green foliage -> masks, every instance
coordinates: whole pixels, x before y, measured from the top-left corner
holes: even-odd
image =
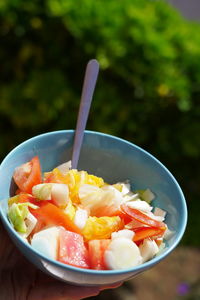
[[[1,42],[0,53],[0,111],[1,159],[11,149],[25,139],[45,131],[74,128],[75,124],[85,66],[89,58],[97,58],[101,66],[100,73],[87,129],[110,133],[122,137],[143,147],[160,159],[172,172],[177,178],[184,190],[192,216],[184,241],[194,245],[199,243],[193,238],[200,235],[200,228],[197,215],[200,205],[198,199],[200,195],[199,186],[200,175],[197,169],[200,153],[199,123],[200,115],[199,99],[200,95],[200,25],[187,22],[164,1],[129,0],[66,0],[38,0],[32,1],[12,0],[0,1],[0,38]]]

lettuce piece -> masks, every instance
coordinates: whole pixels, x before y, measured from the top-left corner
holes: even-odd
[[[114,187],[109,185],[106,185],[101,188],[91,185],[85,184],[80,187],[79,191],[79,195],[80,201],[84,208],[90,210],[91,215],[96,215],[96,213],[102,209],[105,209],[105,207],[112,209],[115,208],[115,210],[118,210],[123,199],[121,192]]]
[[[71,220],[73,220],[73,219],[75,216],[76,210],[72,203],[73,202],[69,199],[68,203],[64,210],[64,212],[68,215]]]
[[[40,183],[42,184],[38,184],[34,186],[33,185],[32,192],[33,196],[40,200],[51,200],[51,192],[53,184],[51,183]]]
[[[68,172],[72,167],[71,160],[69,161],[64,163],[56,167],[59,171],[60,170],[63,175],[66,175]]]
[[[28,207],[35,209],[38,207],[30,203],[14,203],[9,207],[8,212],[8,217],[11,222],[12,223],[14,228],[19,232],[24,233],[26,233],[27,229],[27,227],[25,221],[29,213],[29,211]]]

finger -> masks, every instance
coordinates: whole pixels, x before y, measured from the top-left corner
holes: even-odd
[[[100,288],[101,292],[102,290],[113,289],[120,287],[123,283],[124,282],[117,282],[119,283],[115,283],[110,285],[105,286],[101,286]]]
[[[75,286],[63,283],[58,281],[53,281],[55,282],[51,282],[51,284],[47,283],[39,284],[32,288],[27,299],[30,300],[68,300],[83,299],[89,297],[98,295],[100,291],[99,288],[95,287],[91,287]]]

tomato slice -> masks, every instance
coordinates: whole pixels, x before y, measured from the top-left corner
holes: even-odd
[[[21,191],[21,192],[32,193],[32,187],[37,184],[41,183],[42,181],[41,169],[39,160],[38,156],[35,156],[28,162],[16,168],[13,175],[13,178],[18,187]]]
[[[40,207],[41,206],[46,205],[48,203],[53,203],[52,200],[39,200],[30,194],[24,193],[22,192],[16,196],[20,197],[18,199],[19,204],[20,203],[24,203],[28,202],[35,205]]]
[[[9,197],[8,204],[11,205],[14,203],[30,203],[35,205],[38,206],[42,205],[42,204],[47,201],[39,201],[34,197],[30,194],[29,194],[22,192],[18,194],[10,198]]]
[[[151,227],[157,227],[165,229],[166,227],[164,223],[153,219],[140,211],[139,210],[128,207],[126,204],[122,204],[121,207],[122,211],[133,219],[143,224],[147,225]]]
[[[146,239],[144,238],[156,237],[163,234],[164,232],[165,231],[161,228],[157,227],[141,227],[139,228],[135,228],[134,230],[135,234],[133,240],[135,242],[137,242]]]
[[[107,249],[109,245],[111,240],[109,239],[104,239],[100,240],[90,240],[88,243],[88,248],[90,261],[90,265],[92,269],[101,270],[105,270],[107,269],[106,266],[104,259],[104,253],[106,249]]]
[[[88,252],[85,246],[83,238],[81,235],[73,232],[68,231],[61,227],[60,232],[59,251],[58,256],[58,260],[63,263],[82,268],[89,268],[89,259]]]
[[[18,194],[19,199],[18,202],[20,203],[24,203],[28,202],[34,204],[34,205],[38,205],[39,201],[36,200],[36,198],[29,194],[23,193],[19,193],[21,194]]]
[[[93,213],[91,213],[91,216],[102,217],[109,216],[107,217],[120,216],[121,211],[115,206],[117,205],[113,205],[107,206],[106,205],[97,209],[93,210]]]
[[[30,207],[31,212],[36,218],[40,220],[47,225],[63,226],[66,229],[77,233],[81,233],[81,231],[74,223],[67,214],[66,214],[59,208],[53,204],[51,203],[44,203],[42,206],[37,209],[31,209]]]
[[[127,214],[121,210],[120,210],[118,214],[118,215],[121,219],[121,221],[122,219],[125,225],[129,223],[134,219]]]

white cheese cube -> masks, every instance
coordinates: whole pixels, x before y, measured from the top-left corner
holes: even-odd
[[[119,232],[114,232],[111,234],[111,238],[113,239],[121,237],[130,239],[131,240],[132,240],[135,234],[132,230],[124,229],[122,230],[117,231]]]
[[[151,211],[152,209],[152,207],[146,202],[139,199],[138,200],[134,200],[132,201],[126,202],[126,205],[131,208],[139,210],[143,212],[147,212],[147,213]]]
[[[159,248],[154,240],[148,239],[148,238],[143,241],[143,242],[139,247],[143,262],[147,261],[151,259],[158,253],[159,249]]]
[[[32,239],[31,242],[32,247],[39,252],[45,256],[52,259],[57,259],[58,252],[59,234],[59,227],[51,227],[46,229],[45,229],[38,232],[39,233],[34,234]]]
[[[60,207],[65,207],[67,204],[69,200],[69,189],[67,184],[58,183],[54,183],[52,184],[51,193],[51,197],[55,204]]]
[[[109,269],[113,269],[113,270],[130,268],[138,265],[142,263],[142,258],[138,247],[134,242],[127,238],[121,237],[112,240],[107,250],[105,251],[104,256],[105,262]]]
[[[78,208],[76,211],[75,215],[74,220],[75,225],[81,229],[83,229],[83,228],[85,225],[88,218],[88,211],[84,209]]]

